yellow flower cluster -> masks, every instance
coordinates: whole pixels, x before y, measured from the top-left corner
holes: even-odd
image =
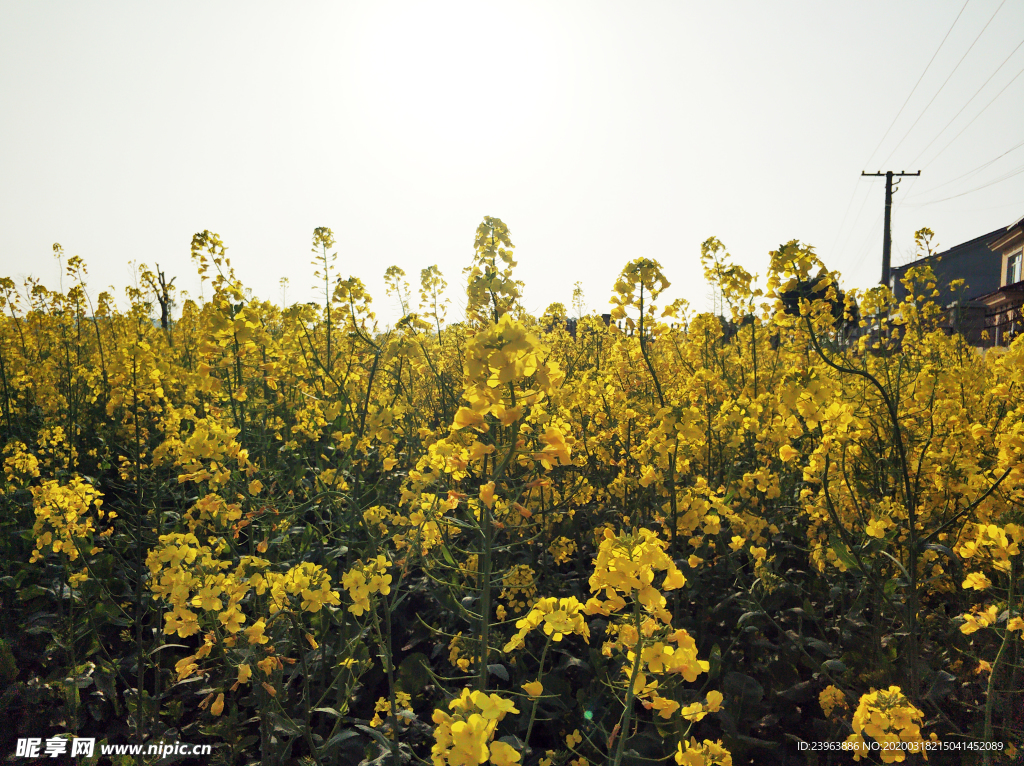
[[[376,536],[386,536],[388,531],[386,524],[391,518],[392,514],[389,509],[383,506],[374,506],[363,512],[363,519],[368,529]]]
[[[974,524],[975,533],[973,538],[965,535],[956,552],[964,558],[978,560],[990,559],[992,568],[1003,573],[1010,573],[1010,557],[1019,555],[1024,541],[1024,526],[1011,523],[1002,527],[995,524]]]
[[[724,698],[720,692],[716,691],[712,691],[707,694],[705,701],[692,703],[682,708],[681,714],[684,719],[695,722],[699,722],[710,713],[716,713],[720,711]],[[669,717],[667,714],[662,717]]]
[[[498,321],[484,327],[467,341],[465,367],[467,386],[463,395],[471,406],[459,408],[454,419],[454,429],[471,428],[482,432],[489,429],[484,419],[489,413],[507,427],[522,417],[527,406],[539,403],[561,385],[564,375],[554,360],[544,358],[544,348],[524,324],[505,313]],[[547,437],[553,444],[549,453],[555,461],[568,463],[568,448],[565,437],[553,433]],[[509,385],[514,382],[532,383],[517,392],[515,404],[507,399]]]
[[[386,697],[380,697],[375,704],[375,714],[370,722],[370,726],[376,728],[383,725],[385,719],[380,716],[383,714],[385,718],[391,715],[391,705],[390,700]],[[399,690],[395,692],[395,699],[398,711],[412,711],[411,694]],[[408,721],[403,721],[399,718],[403,725],[407,725]]]
[[[28,451],[27,445],[19,441],[11,441],[3,447],[3,454],[7,456],[4,460],[5,493],[22,487],[28,484],[31,480],[40,476],[39,463],[38,459]]]
[[[666,597],[653,585],[656,571],[665,571],[666,575],[661,587],[666,590],[681,588],[686,584],[685,577],[666,552],[666,544],[651,530],[642,527],[639,532],[615,534],[610,530],[605,530],[599,549],[594,572],[589,581],[591,592],[604,592],[604,601],[594,596],[586,604],[586,613],[608,615],[626,606],[625,596],[631,596],[635,593],[638,600],[647,611],[667,625],[671,622],[671,614],[665,609]]]
[[[463,635],[462,631],[459,631],[451,640],[448,645],[449,651],[449,661],[452,666],[457,667],[464,672],[468,672],[472,663],[470,657],[472,654],[471,647],[467,646],[468,641]],[[470,656],[461,656],[465,653]]]
[[[611,313],[612,320],[626,319],[628,328],[633,328],[633,321],[626,311],[633,306],[645,313],[653,313],[654,301],[660,293],[669,287],[670,283],[663,273],[659,261],[645,258],[639,258],[627,263],[615,285],[611,303],[614,307]]]
[[[992,605],[987,608],[983,609],[978,608],[974,611],[960,616],[964,621],[959,630],[967,636],[977,631],[995,624],[999,615],[999,610],[997,606]]]
[[[505,314],[517,305],[522,283],[512,278],[512,271],[516,265],[512,251],[514,249],[507,226],[498,218],[486,216],[477,229],[474,244],[475,253],[472,266],[467,271],[467,299],[466,316],[474,321],[482,322]],[[425,269],[424,292],[433,291],[441,280],[439,274],[427,274]]]
[[[542,627],[544,634],[557,642],[562,640],[565,634],[579,634],[589,643],[589,629],[584,619],[583,605],[574,597],[560,598],[549,597],[537,600],[526,617],[517,621],[516,626],[519,630],[505,646],[503,651],[507,653],[523,646],[525,637],[531,630]]]
[[[331,577],[322,566],[308,562],[302,562],[281,575],[269,573],[265,576],[270,586],[271,602],[269,610],[271,615],[294,604],[288,596],[299,602],[299,608],[303,611],[313,613],[319,612],[324,605],[335,606],[340,605],[340,597],[337,591],[333,590]]]
[[[158,546],[148,553],[147,563],[151,576],[150,586],[153,592],[171,605],[172,610],[165,614],[164,633],[175,633],[184,638],[200,631],[200,613],[216,615],[217,621],[230,635],[239,632],[247,620],[240,603],[251,589],[259,596],[269,592],[268,612],[271,616],[283,610],[296,608],[311,613],[318,612],[326,604],[334,606],[340,604],[340,597],[331,587],[331,579],[324,568],[310,562],[302,562],[283,573],[267,571],[269,560],[254,556],[242,556],[232,571],[230,562],[219,557],[226,547],[224,539],[213,539],[213,545],[201,543],[192,532],[162,535]]]
[[[886,690],[873,690],[861,697],[852,722],[854,733],[849,736],[846,741],[855,745],[854,760],[859,761],[867,751],[863,747],[866,735],[884,747],[880,752],[883,763],[903,762],[907,752],[920,752],[926,756],[922,746],[924,742],[919,729],[923,713],[911,704],[898,686],[891,686]],[[884,749],[886,744],[890,744],[890,749]],[[896,747],[891,746],[898,743],[903,743]]]
[[[502,580],[503,588],[499,596],[506,601],[513,612],[518,613],[536,602],[536,571],[528,565],[519,564],[513,566],[504,576]]]
[[[440,521],[442,513],[458,506],[459,498],[442,499],[430,492],[417,492],[405,487],[402,494],[402,503],[410,505],[412,509],[408,516],[397,513],[384,514],[382,508],[378,512],[382,518],[387,518],[395,528],[408,528],[408,532],[396,532],[391,538],[397,550],[412,549],[425,556],[442,541],[442,527],[453,534],[458,531],[449,528]],[[421,486],[428,480],[418,470],[410,472],[409,481]]]
[[[982,573],[978,572],[970,572],[960,586],[966,589],[985,590],[989,588],[992,584],[990,579]]]
[[[449,702],[450,715],[439,708],[434,711],[432,719],[436,726],[434,732],[435,742],[431,752],[432,763],[436,766],[477,766],[487,761],[496,766],[511,766],[520,762],[521,754],[514,748],[502,741],[492,741],[497,726],[508,713],[519,713],[513,702],[502,698],[498,695],[463,689],[461,696]]]
[[[577,542],[561,535],[551,543],[548,548],[556,564],[562,564],[568,562],[573,554],[577,551]]]
[[[182,658],[176,662],[175,667],[178,682],[185,680],[198,672],[199,668],[198,661],[202,660],[209,656],[216,642],[216,638],[212,633],[205,636],[203,645],[194,654]]]
[[[176,463],[183,471],[178,478],[178,482],[207,482],[212,490],[224,486],[231,480],[232,465],[252,476],[256,469],[249,460],[248,450],[242,448],[236,439],[241,429],[228,427],[213,418],[205,418],[195,422],[193,431],[183,443],[175,449]]]
[[[631,693],[646,708],[666,721],[679,711],[685,720],[700,721],[709,713],[719,712],[723,699],[721,692],[710,691],[705,700],[682,706],[672,697],[671,688],[676,676],[690,683],[709,670],[710,663],[699,659],[695,639],[685,630],[673,630],[665,598],[654,585],[656,573],[666,572],[661,588],[674,589],[685,585],[685,578],[666,552],[666,544],[651,530],[643,529],[616,534],[606,529],[603,534],[590,584],[593,593],[603,592],[604,600],[592,596],[585,607],[586,613],[609,615],[620,613],[620,620],[608,626],[608,634],[616,638],[605,642],[602,653],[610,657],[616,648],[624,650],[626,661],[621,670],[628,688],[632,679]],[[629,621],[623,611],[630,601],[643,608],[643,618]],[[706,751],[700,747],[686,756],[691,759]],[[670,683],[668,695],[661,683],[667,679]]]
[[[79,476],[73,476],[65,485],[56,480],[47,480],[40,486],[32,487],[33,502],[36,520],[32,529],[37,543],[29,561],[35,562],[42,559],[45,552],[62,553],[68,561],[77,561],[81,554],[95,554],[101,549],[91,546],[97,520],[116,518],[115,512],[106,513],[102,508],[103,499],[100,492]],[[71,575],[73,584],[77,584],[87,579],[87,570]]]
[[[160,537],[158,547],[150,551],[146,561],[151,575],[150,587],[153,592],[172,606],[172,611],[165,613],[164,634],[177,633],[183,639],[200,631],[199,615],[189,607],[214,614],[229,633],[238,632],[246,618],[241,609],[240,602],[255,583],[246,576],[246,568],[259,569],[268,565],[267,561],[250,556],[240,563],[234,572],[226,572],[230,567],[230,562],[220,559],[216,550],[209,545],[202,545],[194,533],[172,533]]]
[[[682,742],[678,744],[674,762],[680,766],[732,766],[732,760],[730,752],[723,746],[720,740],[715,742],[706,740],[699,744],[694,737],[685,746]]]
[[[360,616],[371,609],[369,596],[376,593],[387,595],[391,593],[390,585],[393,577],[385,572],[390,564],[385,556],[381,554],[365,563],[359,561],[342,577],[342,585],[346,588],[353,603],[347,609],[355,615]]]
[[[848,709],[848,706],[843,692],[833,685],[828,685],[819,695],[819,703],[827,719],[830,718],[836,708]]]
[[[633,647],[626,650],[627,663],[623,666],[622,671],[627,687],[630,674],[637,660],[636,645],[641,642],[639,662],[632,689],[634,695],[646,709],[657,711],[658,715],[667,720],[680,709],[680,704],[667,696],[662,696],[662,680],[647,678],[649,674],[669,677],[678,676],[689,682],[695,681],[700,674],[708,672],[710,665],[707,661],[699,660],[695,641],[686,630],[679,630],[651,639],[640,638],[629,625],[619,625],[619,644]],[[708,713],[714,713],[720,710],[723,698],[720,692],[710,691],[704,702],[696,702],[682,708],[682,716],[688,720],[699,721]],[[657,628],[654,620],[648,620],[644,626],[644,633],[653,635]]]

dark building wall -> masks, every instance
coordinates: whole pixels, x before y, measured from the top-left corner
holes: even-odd
[[[907,291],[901,281],[910,267],[930,264],[936,276],[936,285],[941,294],[935,301],[944,306],[958,299],[968,300],[992,292],[1000,287],[1001,254],[992,250],[989,245],[1005,233],[1005,228],[1001,228],[927,258],[918,259],[908,264],[893,268],[891,272],[895,297],[900,301],[906,297]],[[955,293],[948,286],[956,279],[965,279],[966,287]]]

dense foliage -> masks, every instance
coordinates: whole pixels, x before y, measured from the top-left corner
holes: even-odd
[[[363,283],[336,275],[333,232],[318,227],[312,240],[323,303],[280,307],[251,297],[236,278],[219,237],[204,231],[191,244],[207,298],[185,301],[172,322],[173,282],[143,266],[122,310],[107,293],[89,297],[84,262],[54,246],[71,287],[62,292],[0,280],[0,392],[4,463],[0,654],[2,747],[13,753],[13,738],[77,733],[116,742],[213,742],[215,763],[587,764],[809,762],[801,743],[847,743],[847,749],[813,752],[813,763],[928,759],[933,762],[1008,761],[1022,744],[1022,545],[1024,541],[1024,342],[983,353],[939,329],[930,272],[911,269],[909,299],[896,305],[885,288],[843,294],[811,248],[792,241],[771,254],[765,291],[710,238],[701,256],[725,315],[692,314],[683,302],[657,305],[669,281],[654,259],[631,260],[614,286],[611,320],[584,314],[580,290],[574,296],[575,320],[557,303],[538,319],[522,311],[509,232],[499,219],[486,218],[477,231],[462,322],[447,317],[446,282],[436,267],[423,269],[417,304],[400,268],[385,275],[404,316],[394,329],[379,330]],[[999,749],[919,752],[935,742]]]

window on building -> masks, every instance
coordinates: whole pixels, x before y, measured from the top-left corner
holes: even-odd
[[[1010,256],[1007,262],[1006,279],[1006,286],[1022,281],[1022,253],[1023,252],[1020,251]]]

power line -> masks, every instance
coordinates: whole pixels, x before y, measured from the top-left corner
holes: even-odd
[[[857,251],[858,252],[853,270],[858,270],[870,251],[872,245],[872,241],[875,235],[874,231],[883,218],[884,211],[878,213],[868,230]]]
[[[1002,2],[971,44],[906,133],[883,163],[885,165],[910,134],[960,66],[1006,1]],[[885,231],[883,243],[883,255],[882,284],[887,283],[891,250],[889,224],[891,212],[892,174],[888,174],[885,215],[886,213]],[[901,114],[949,36],[968,4],[969,0],[963,6],[913,88],[880,142],[872,156],[882,144]],[[858,266],[863,258],[863,253],[857,260]],[[916,177],[911,180],[912,185],[917,179]],[[859,211],[856,221],[860,219]],[[901,206],[897,202],[897,208]],[[861,213],[864,207],[862,203]],[[919,172],[915,176],[920,176]]]
[[[1024,171],[1024,165],[1023,165],[1001,176],[975,188],[947,197],[922,203],[918,203],[913,206],[925,206],[945,201],[963,196],[991,186],[1018,175]]]
[[[925,169],[947,150],[970,126],[975,121],[1012,85],[1021,74],[1024,74],[1024,68],[1022,68],[982,109],[975,117],[962,128],[960,132],[935,155],[924,167]],[[909,203],[915,207],[921,207],[948,200],[960,195],[953,195],[953,196],[931,202],[915,203]],[[906,196],[897,203],[897,211],[905,204]],[[984,187],[980,187],[963,193],[966,194]],[[914,187],[912,185],[908,191]],[[1006,179],[997,179],[1001,181]],[[996,183],[996,180],[991,183]]]
[[[960,212],[975,212],[988,211],[1008,208],[1013,207],[1020,209],[1024,209],[1024,200],[1020,200],[1022,201],[993,206],[988,206],[981,208],[965,209]]]
[[[898,212],[906,202],[910,195],[909,193],[913,190],[916,184],[920,180],[920,176],[915,176],[911,178],[905,194],[900,197],[895,204],[895,212]]]
[[[835,251],[837,245],[841,234],[843,230],[850,210],[856,195],[857,190],[860,184],[859,179],[858,182],[855,186],[850,198],[834,240],[829,251],[830,253]]]
[[[871,159],[881,146],[898,119],[919,85],[952,31],[963,12],[971,0],[967,0],[942,40],[906,99],[900,108],[896,116],[875,148],[869,157],[867,162],[863,163],[865,166],[869,165]]]
[[[975,92],[971,97],[956,114],[909,164],[912,166],[916,164],[920,158],[963,112],[966,108],[980,93],[1024,43],[1024,38],[1003,61],[999,66]]]
[[[938,46],[910,92],[880,140],[862,166],[869,166],[870,162],[889,134],[901,115],[946,41],[970,1],[966,0],[964,4]],[[833,252],[840,240],[850,210],[861,182],[859,180],[853,190],[831,248]],[[868,197],[866,197],[859,210],[854,222],[859,221]]]
[[[872,223],[865,231],[867,232],[863,238],[857,250],[857,258],[855,268],[859,268],[870,250],[872,241],[875,235],[875,231],[882,220],[884,214],[884,210],[878,213]]]
[[[962,128],[960,132],[924,166],[925,168],[937,159],[968,128],[984,113],[990,105],[996,101],[1009,86],[1013,84],[1024,71],[1023,67],[996,95],[975,117]]]
[[[1006,2],[1006,0],[1002,0],[996,10],[971,44],[953,69],[928,103],[900,141],[881,164],[885,166],[906,139],[934,101],[938,96],[970,52],[979,39]]]
[[[870,197],[870,191],[866,191],[865,196],[851,226],[851,229],[844,242],[843,252],[845,253],[847,244],[852,236],[857,224],[860,220],[868,200]],[[855,188],[855,194],[863,179],[858,177],[858,184]]]
[[[926,190],[913,195],[907,195],[906,200],[914,197],[928,194],[944,186],[974,174],[994,163],[1003,157],[1024,146],[1024,140],[1013,147],[994,158],[954,178]]]

